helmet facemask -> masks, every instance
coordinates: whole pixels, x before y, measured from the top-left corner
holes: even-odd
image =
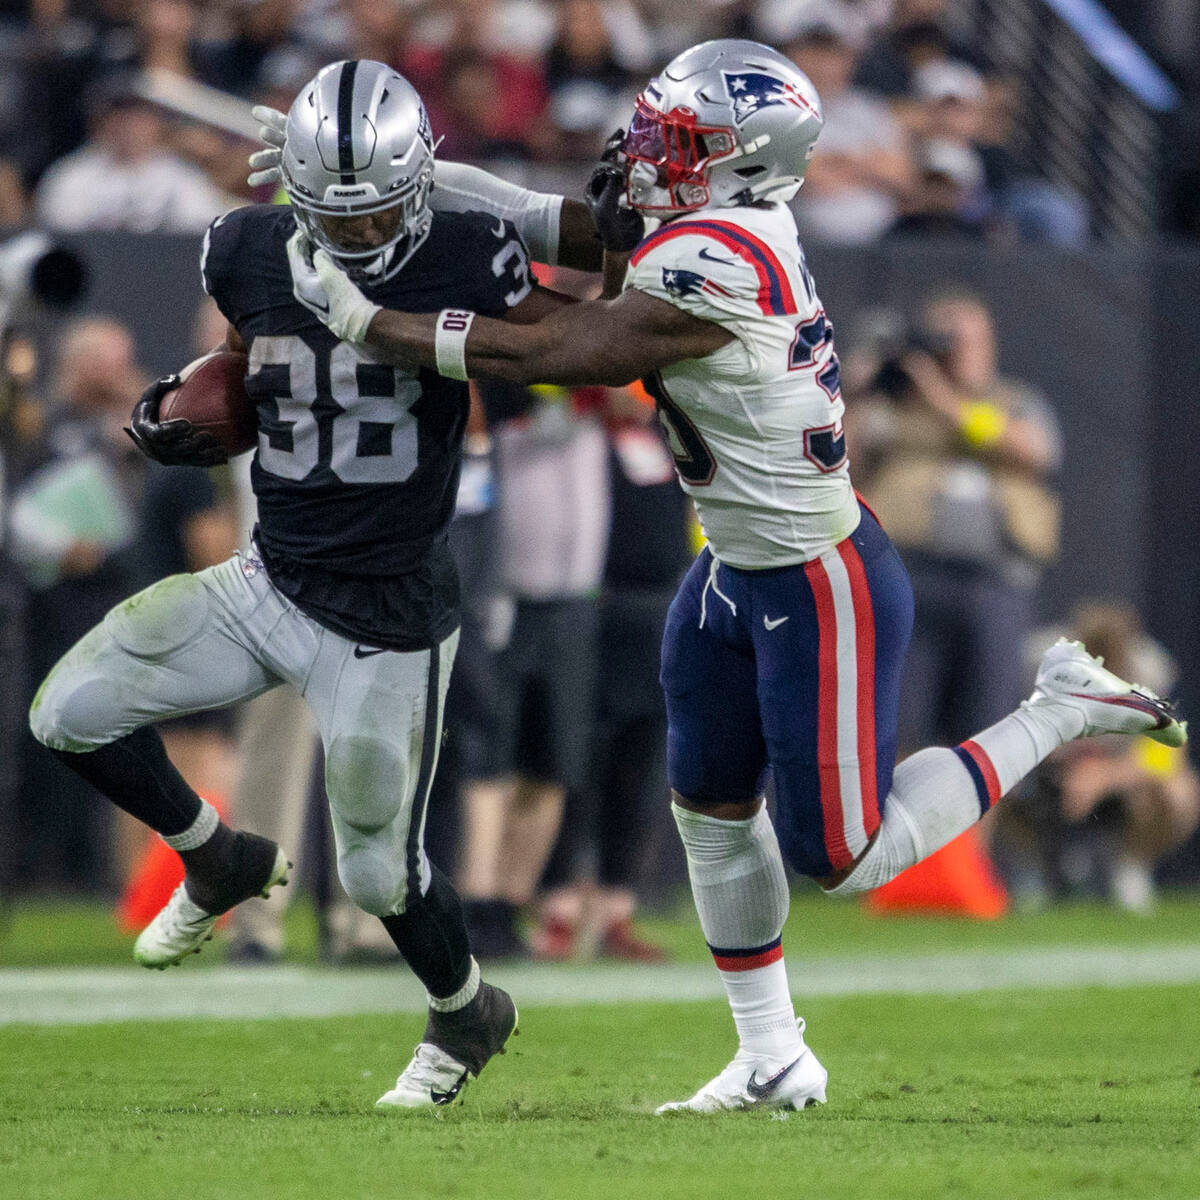
[[[328,187],[324,198],[313,197],[284,171],[284,182],[298,224],[315,246],[325,250],[350,277],[360,283],[378,283],[391,278],[400,271],[428,236],[432,221],[429,197],[432,185],[432,163],[428,163],[415,178],[398,182],[391,193],[381,198],[372,184]],[[379,245],[357,250],[340,244],[326,227],[322,218],[361,217],[395,210],[396,230]]]
[[[652,106],[643,94],[636,99],[635,111],[621,149],[627,164],[627,200],[630,206],[646,213],[674,214],[693,211],[709,204],[708,165],[733,154],[738,146],[734,131],[729,127],[701,125],[690,108],[680,106],[665,114]]]

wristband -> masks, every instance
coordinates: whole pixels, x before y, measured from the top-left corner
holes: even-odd
[[[964,406],[960,427],[963,438],[972,446],[978,449],[988,448],[996,443],[1002,436],[1008,424],[1008,417],[998,406],[985,402],[971,402]]]
[[[435,335],[435,359],[438,372],[443,376],[464,381],[468,379],[466,363],[466,338],[476,315],[473,311],[446,309],[438,313]]]

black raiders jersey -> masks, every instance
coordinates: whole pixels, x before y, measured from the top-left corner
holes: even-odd
[[[449,634],[458,623],[458,586],[445,535],[455,507],[462,443],[469,403],[468,384],[427,371],[382,362],[370,348],[341,342],[293,296],[286,244],[297,228],[289,207],[252,205],[218,217],[205,236],[202,260],[203,285],[249,348],[247,391],[256,404],[260,440],[250,472],[260,515],[255,539],[272,581],[308,615],[351,639],[407,650],[430,645]],[[457,306],[498,318],[528,295],[532,287],[526,250],[512,224],[485,213],[435,213],[428,238],[395,277],[362,290],[372,301],[399,311],[429,312]]]

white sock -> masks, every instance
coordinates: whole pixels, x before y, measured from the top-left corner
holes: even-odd
[[[160,835],[165,843],[177,851],[188,851],[196,849],[210,839],[220,823],[220,816],[215,807],[202,799],[200,810],[192,824],[186,829],[175,835]]]
[[[1082,715],[1065,705],[1019,709],[956,748],[926,748],[896,766],[881,825],[874,843],[844,882],[831,890],[829,894],[849,894],[877,888],[936,851],[970,827],[1052,751],[1082,732]]]
[[[995,769],[998,792],[991,802],[1008,792],[1056,748],[1083,734],[1084,716],[1079,710],[1066,705],[1045,705],[1036,707],[1020,708],[963,744],[961,748],[969,754],[972,746],[980,747]]]
[[[790,901],[783,863],[772,824],[764,807],[750,820],[726,821],[671,805],[687,856],[689,875],[700,922],[726,990],[743,1052],[786,1063],[800,1054],[803,1046],[788,987],[780,936]]]
[[[480,971],[477,961],[472,957],[468,978],[462,987],[449,997],[438,998],[427,992],[428,1006],[435,1011],[444,1012],[456,1011],[464,1007],[474,999],[479,990],[481,979]]]

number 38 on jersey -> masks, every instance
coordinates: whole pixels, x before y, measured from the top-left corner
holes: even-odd
[[[327,467],[342,483],[361,484],[402,483],[410,477],[418,465],[418,424],[412,410],[422,391],[415,371],[375,361],[367,349],[343,343],[315,348],[298,335],[277,336],[261,335],[253,339],[246,387],[260,411],[259,462],[262,469],[277,477],[294,481],[304,479],[319,467]]]

